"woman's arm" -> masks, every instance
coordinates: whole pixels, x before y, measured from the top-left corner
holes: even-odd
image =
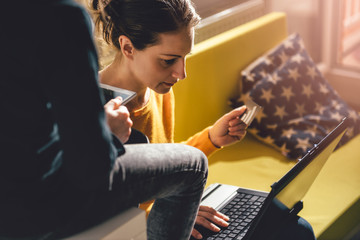
[[[245,135],[247,126],[240,120],[240,116],[243,114],[247,107],[240,107],[233,110],[226,114],[216,121],[214,125],[206,128],[202,131],[196,134],[188,139],[182,143],[193,146],[201,150],[208,156],[217,150],[225,146],[227,146],[241,140]]]

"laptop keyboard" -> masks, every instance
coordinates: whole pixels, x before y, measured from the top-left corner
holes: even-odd
[[[229,222],[229,226],[223,229],[217,233],[211,233],[211,235],[203,239],[214,240],[219,240],[242,239],[245,235],[250,226],[251,223],[258,213],[261,207],[265,200],[265,197],[241,192],[236,194],[234,198],[223,207],[220,212],[226,215],[230,218]]]

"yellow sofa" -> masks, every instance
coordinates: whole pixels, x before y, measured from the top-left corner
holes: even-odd
[[[238,80],[241,70],[258,57],[279,43],[288,36],[286,17],[285,13],[270,13],[262,17],[211,38],[195,45],[192,53],[187,60],[187,78],[179,83],[174,87],[176,102],[176,119],[175,140],[178,142],[186,139],[202,129],[212,124],[221,116],[230,110],[228,103],[229,98],[233,96],[238,87]],[[360,222],[360,134],[345,145],[333,153],[304,199],[304,208],[299,214],[311,223],[318,239],[341,239]],[[209,171],[208,185],[216,182],[269,191],[272,183],[276,181],[296,163],[288,159],[275,150],[257,140],[248,133],[243,141],[218,151],[209,157]]]

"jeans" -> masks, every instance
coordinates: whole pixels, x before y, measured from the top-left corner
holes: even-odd
[[[296,216],[294,220],[290,222],[289,222],[284,226],[283,227],[283,233],[282,231],[277,238],[274,239],[282,239],[303,240],[316,240],[312,227],[306,220],[298,216]]]
[[[115,215],[125,209],[149,200],[156,199],[147,221],[147,236],[149,240],[176,239],[189,239],[194,224],[207,176],[207,158],[200,150],[183,144],[132,144],[125,146],[127,153],[117,158],[109,177],[109,190],[99,191],[89,203],[85,204],[80,212],[68,224],[49,236],[39,239],[60,239],[91,227]]]
[[[153,199],[156,199],[148,218],[147,225],[147,235],[149,240],[174,239],[189,239],[190,234],[194,224],[207,176],[207,160],[204,154],[200,151],[192,147],[180,144],[151,144],[149,145],[126,145],[126,154],[117,160],[111,175],[111,182],[112,192],[117,193],[120,199],[125,204],[138,203]]]

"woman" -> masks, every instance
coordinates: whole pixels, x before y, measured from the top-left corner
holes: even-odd
[[[127,105],[135,129],[139,130],[146,134],[152,143],[174,142],[174,95],[171,87],[186,76],[185,67],[186,56],[191,53],[194,40],[194,28],[201,19],[195,11],[190,0],[114,0],[105,2],[94,0],[91,5],[95,11],[95,22],[100,28],[105,41],[116,48],[116,53],[114,61],[100,72],[100,81],[107,84],[137,92],[137,98]],[[200,132],[186,141],[186,144],[193,146],[201,150],[208,156],[216,150],[239,141],[245,136],[247,127],[239,118],[247,108],[244,106],[233,110],[223,116],[211,126]],[[201,206],[195,222],[213,231],[219,231],[221,227],[227,227],[228,217],[209,207]],[[191,235],[199,240],[203,237],[195,228]]]

